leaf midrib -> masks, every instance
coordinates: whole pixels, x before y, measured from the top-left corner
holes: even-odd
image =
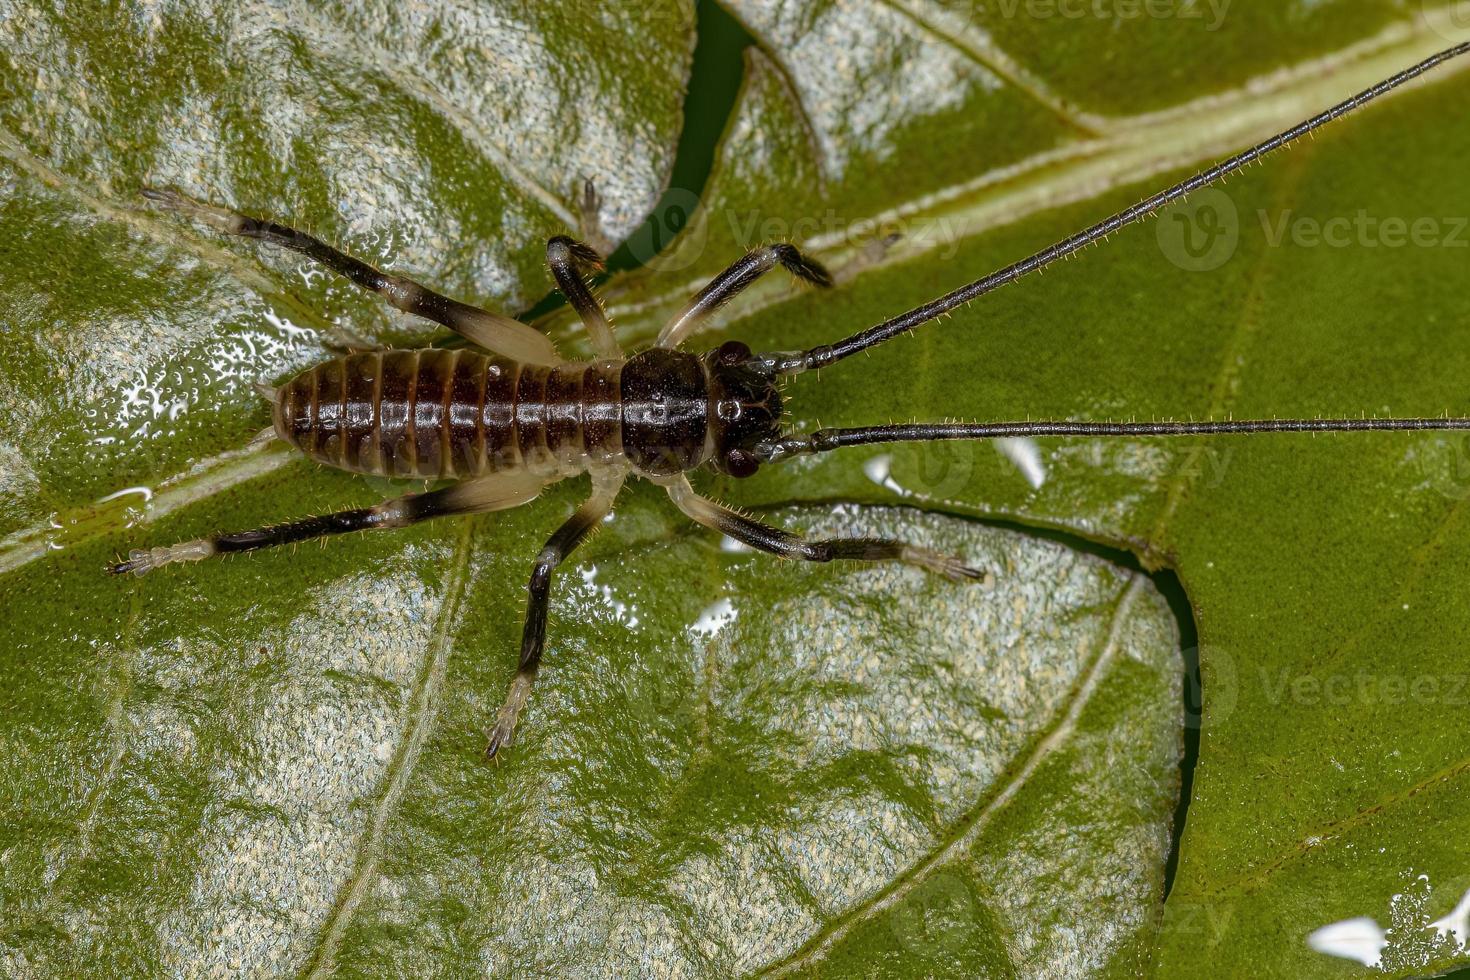
[[[1129,117],[1112,117],[1103,135],[1054,148],[875,214],[856,216],[853,224],[804,242],[807,249],[835,270],[862,258],[859,276],[919,258],[962,241],[1012,225],[1034,215],[1081,203],[1160,176],[1214,162],[1277,133],[1449,46],[1428,24],[1398,24],[1369,39],[1324,56],[1248,80],[1239,87],[1162,110]],[[623,327],[620,339],[630,345],[653,339],[662,325],[661,314],[681,304],[704,284],[702,279],[682,279],[622,302],[615,295],[626,280],[614,280],[609,289],[608,313]],[[735,308],[711,329],[721,330],[793,299],[789,284],[773,276],[746,289]],[[859,254],[866,238],[853,232],[858,223],[866,228],[896,225],[912,230],[877,259]],[[1458,60],[1386,97],[1391,99],[1419,85],[1440,83],[1470,69],[1470,65]],[[544,321],[560,340],[578,333],[564,310]],[[971,270],[976,276],[991,270]]]

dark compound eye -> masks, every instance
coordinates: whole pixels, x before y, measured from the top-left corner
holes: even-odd
[[[725,471],[736,478],[746,478],[754,475],[759,468],[759,461],[756,456],[746,451],[738,449],[732,449],[726,452],[723,462]]]
[[[716,356],[717,363],[727,366],[737,365],[750,359],[752,355],[750,348],[742,342],[732,340],[724,343],[717,349]]]

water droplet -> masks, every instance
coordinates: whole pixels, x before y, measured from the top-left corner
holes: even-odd
[[[722,598],[706,607],[688,630],[696,635],[712,638],[737,618],[738,612],[728,598]]]

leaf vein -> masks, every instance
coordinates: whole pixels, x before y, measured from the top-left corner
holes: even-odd
[[[360,840],[357,864],[345,886],[302,975],[314,979],[332,974],[336,952],[359,907],[376,879],[389,819],[397,812],[436,715],[437,697],[445,676],[454,627],[469,582],[474,519],[461,520],[445,594],[432,633],[423,666],[415,682],[411,698],[411,715],[403,738],[387,770],[383,793],[374,807],[368,826]]]
[[[1269,864],[1258,866],[1199,895],[1220,898],[1230,895],[1248,895],[1265,885],[1270,876],[1319,846],[1312,842],[1317,839],[1323,840],[1343,834],[1369,822],[1384,812],[1425,792],[1434,790],[1470,773],[1470,756],[1459,760],[1433,773],[1418,782],[1338,820],[1322,825],[1290,850],[1280,855]]]
[[[1283,129],[1353,88],[1375,82],[1405,62],[1433,54],[1443,46],[1443,37],[1422,24],[1416,30],[1399,23],[1373,38],[1331,54],[1248,81],[1237,89],[1200,98],[1171,109],[1112,119],[1106,135],[1038,153],[1028,158],[937,190],[807,241],[808,250],[835,269],[860,253],[851,243],[865,240],[853,228],[904,225],[911,231],[876,260],[864,262],[863,272],[881,270],[1019,222],[1031,216],[1083,202],[1166,173],[1212,161]],[[624,324],[625,334],[652,335],[664,309],[681,306],[704,281],[700,276],[609,305],[609,314]],[[742,294],[739,310],[730,312],[727,327],[792,299],[792,291],[776,280],[757,284]],[[1440,84],[1469,69],[1470,65],[1453,63],[1427,84]]]
[[[938,869],[959,858],[975,844],[992,818],[1012,802],[1043,762],[1071,737],[1083,710],[1087,707],[1118,651],[1121,635],[1133,606],[1149,579],[1140,573],[1131,573],[1117,600],[1106,637],[1056,723],[1040,739],[1010,781],[996,795],[978,805],[970,814],[955,825],[959,832],[940,847],[921,858],[862,904],[851,908],[820,930],[806,945],[787,958],[759,972],[760,976],[786,976],[817,963],[857,926],[897,904]]]
[[[1067,127],[1086,137],[1098,137],[1105,133],[1108,123],[1105,117],[1079,110],[1050,89],[1043,80],[1025,68],[994,41],[988,32],[976,29],[974,40],[931,23],[902,0],[879,0],[883,4],[927,33],[946,42],[956,50],[993,74],[1054,116]]]

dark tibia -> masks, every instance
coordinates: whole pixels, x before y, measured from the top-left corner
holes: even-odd
[[[370,507],[333,513],[243,532],[223,534],[212,539],[216,552],[222,554],[236,553],[289,544],[321,537],[369,529],[380,526],[384,520],[383,515]]]
[[[558,286],[578,314],[589,333],[600,357],[619,359],[622,355],[602,306],[588,287],[584,277],[602,268],[604,264],[602,257],[590,246],[565,236],[556,236],[548,241],[546,254],[548,265]]]
[[[197,218],[223,232],[272,244],[301,253],[331,268],[361,287],[378,294],[398,310],[437,322],[477,344],[510,357],[535,363],[558,363],[558,359],[549,340],[521,322],[452,299],[405,277],[383,272],[306,233],[275,222],[254,218],[216,205],[198,202],[174,190],[147,188],[141,192],[149,200]]]
[[[919,566],[957,581],[985,578],[984,572],[966,564],[963,559],[892,539],[862,538],[837,538],[812,540],[749,518],[695,493],[683,477],[668,487],[669,496],[683,512],[697,522],[756,549],[785,558],[824,563],[839,559],[865,561],[897,561]]]
[[[499,712],[486,749],[487,757],[493,758],[503,748],[512,744],[518,717],[530,695],[544,650],[551,581],[555,569],[586,537],[609,512],[623,481],[619,478],[594,484],[594,493],[549,539],[536,559],[529,582],[529,596],[518,667],[505,703]]]
[[[250,531],[221,535],[214,539],[216,551],[222,554],[249,551],[345,533],[384,527],[405,527],[433,518],[463,512],[463,508],[455,502],[462,494],[458,486],[418,495],[410,495],[373,507],[341,511]]]
[[[134,573],[140,575],[166,564],[181,561],[198,560],[215,555],[238,553],[295,543],[321,537],[388,526],[402,526],[389,520],[379,508],[359,508],[241,532],[227,533],[169,546],[132,550],[127,559],[108,568],[112,574]]]
[[[833,284],[830,275],[820,263],[802,253],[792,245],[784,243],[757,248],[746,254],[709,282],[662,332],[657,345],[667,347],[677,347],[708,320],[711,315],[767,272],[779,265],[801,280],[817,286],[829,287]]]
[[[358,508],[240,532],[226,533],[172,545],[131,551],[127,560],[108,567],[112,574],[134,573],[140,576],[158,567],[175,562],[200,560],[215,555],[246,552],[356,531],[404,527],[437,517],[502,509],[533,500],[542,485],[538,479],[525,474],[510,474],[465,481],[433,492],[392,499],[369,508]]]
[[[478,310],[404,278],[384,273],[308,234],[278,223],[234,213],[232,226],[224,229],[239,236],[263,241],[299,252],[322,263],[363,288],[380,294],[392,305],[405,312],[421,316],[453,329],[455,320]],[[143,191],[144,197],[176,207],[178,203],[172,192],[149,189]]]

